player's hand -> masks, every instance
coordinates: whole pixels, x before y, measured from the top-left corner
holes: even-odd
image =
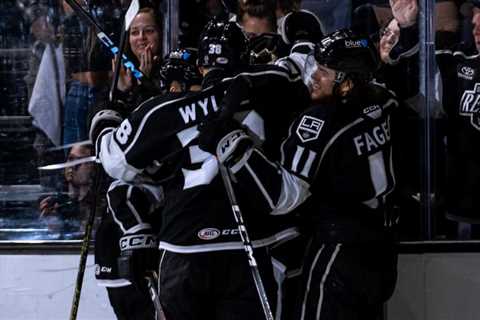
[[[418,7],[417,0],[390,0],[390,4],[393,16],[397,20],[400,27],[407,27],[411,26],[416,23],[417,19],[418,11]]]
[[[223,119],[215,118],[215,119],[202,123],[199,128],[200,134],[198,139],[200,148],[216,156],[219,162],[222,163],[228,162],[229,166],[244,155],[246,151],[252,148],[254,143],[251,137],[246,132],[238,122],[232,119]]]
[[[124,235],[119,242],[121,255],[118,259],[118,269],[120,277],[130,280],[135,285],[141,285],[144,281],[144,277],[147,272],[155,270],[158,268],[158,262],[159,254],[157,240],[150,230],[143,230],[141,232],[129,235]]]

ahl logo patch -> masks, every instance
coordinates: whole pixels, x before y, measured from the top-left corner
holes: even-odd
[[[303,116],[299,125],[297,128],[296,132],[301,141],[305,143],[306,142],[311,141],[317,139],[322,128],[324,124],[324,121],[314,117],[308,116]]]
[[[204,228],[197,233],[198,237],[203,240],[212,240],[220,236],[220,230],[215,228]]]

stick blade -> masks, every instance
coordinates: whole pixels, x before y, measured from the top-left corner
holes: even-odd
[[[126,32],[129,28],[131,23],[137,14],[140,9],[140,5],[139,0],[132,0],[128,9],[125,15],[125,30]]]

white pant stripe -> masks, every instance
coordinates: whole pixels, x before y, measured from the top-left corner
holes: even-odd
[[[324,292],[324,284],[328,275],[330,271],[330,269],[337,255],[340,250],[341,244],[337,244],[333,253],[328,263],[324,273],[321,280],[320,287],[320,292],[319,301],[317,307],[316,320],[320,320],[320,317],[323,300]]]
[[[304,300],[303,298],[302,307],[301,320],[304,320],[305,315],[306,305],[307,300],[310,287],[313,270],[314,269],[319,257],[325,246],[323,244],[315,256],[315,257],[309,271],[309,275],[306,288],[305,291]]]
[[[161,280],[162,264],[167,251],[165,250],[163,250],[163,251],[160,258],[158,270],[158,281],[157,285],[158,291],[157,293],[160,299],[160,291],[161,285],[160,287]]]

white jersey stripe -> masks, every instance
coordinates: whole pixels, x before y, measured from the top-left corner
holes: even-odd
[[[304,151],[304,148],[300,146],[297,145],[297,148],[294,157],[292,161],[291,169],[293,172],[297,172],[297,168],[300,161],[302,155]]]
[[[196,124],[195,126],[185,129],[177,133],[177,136],[182,146],[183,147],[184,147],[199,135],[198,127]]]
[[[110,198],[111,197],[107,196],[107,205],[110,212],[111,213],[114,220],[120,228],[124,234],[126,231],[126,230],[121,221],[117,219],[115,212],[112,207],[110,202]],[[119,180],[117,180],[113,182],[112,183],[109,188],[107,194],[108,196],[108,192],[112,190],[116,187],[119,186],[127,184]]]
[[[189,253],[210,252],[215,251],[238,250],[243,250],[245,249],[242,241],[236,241],[216,243],[195,245],[177,245],[169,243],[164,241],[160,241],[159,245],[159,249],[179,253]],[[294,227],[291,227],[275,234],[269,237],[264,238],[252,241],[253,248],[258,248],[267,246],[271,245],[280,241],[284,241],[287,239],[292,239],[299,235],[298,229]]]
[[[130,210],[133,214],[137,222],[137,224],[142,224],[143,222],[138,212],[135,207],[131,201],[131,195],[133,188],[134,187],[130,185],[127,190],[127,192],[126,203]]]
[[[259,188],[262,193],[264,197],[267,201],[271,209],[274,209],[275,207],[273,201],[262,183],[258,177],[249,165],[246,162],[245,166],[247,170],[250,174]]]
[[[311,150],[309,150],[309,155],[307,160],[305,164],[303,169],[300,174],[305,177],[308,177],[313,162],[317,154],[317,153]]]

